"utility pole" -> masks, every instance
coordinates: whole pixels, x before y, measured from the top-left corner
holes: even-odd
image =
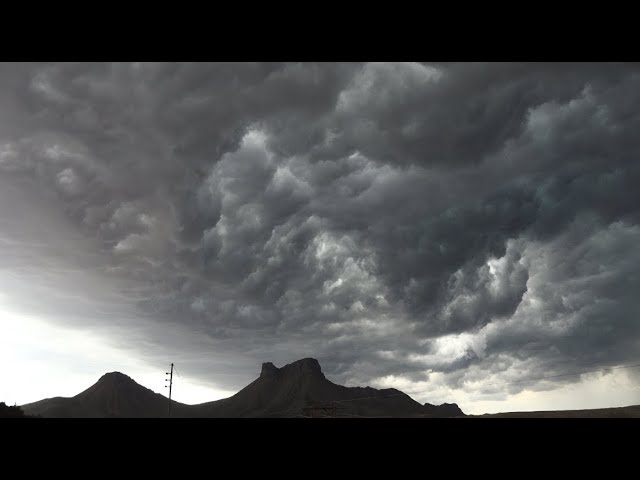
[[[171,398],[172,384],[172,380],[174,365],[172,362],[171,367],[171,371],[164,374],[169,375],[171,376],[167,379],[164,380],[169,382],[168,389],[169,387],[169,398],[168,415],[170,419],[171,413]],[[165,385],[165,388],[167,388],[167,385]]]

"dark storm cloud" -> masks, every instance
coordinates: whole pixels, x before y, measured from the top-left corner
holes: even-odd
[[[34,190],[51,192],[80,231],[99,242],[112,272],[128,282],[127,294],[159,325],[179,324],[212,340],[228,355],[280,363],[307,356],[316,356],[333,379],[367,383],[391,374],[424,381],[430,369],[442,373],[452,386],[485,376],[508,380],[624,362],[639,357],[636,290],[639,183],[640,71],[636,65],[616,64],[236,64],[70,64],[24,65],[9,69],[0,98],[19,118],[20,129],[3,127],[0,174],[29,184]]]

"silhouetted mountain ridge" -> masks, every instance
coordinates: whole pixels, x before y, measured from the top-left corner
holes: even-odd
[[[111,372],[104,375],[92,386],[72,398],[58,397],[50,398],[21,406],[26,413],[50,417],[77,418],[101,418],[105,417],[120,418],[154,418],[168,416],[168,399],[163,395],[156,393],[134,381],[131,377],[119,372]],[[183,405],[172,401],[172,408],[178,409]]]
[[[172,417],[215,417],[219,418],[240,417],[284,417],[307,416],[369,417],[418,417],[463,416],[462,412],[454,403],[437,406],[428,404],[422,405],[401,391],[394,389],[377,389],[369,387],[347,387],[335,384],[326,378],[318,361],[312,358],[304,358],[279,368],[270,362],[263,363],[259,377],[236,394],[226,399],[195,405],[187,405],[172,401]],[[93,385],[76,396],[69,398],[58,397],[24,405],[25,412],[50,417],[166,417],[168,413],[168,398],[138,384],[128,376],[119,372],[111,372],[104,375]]]

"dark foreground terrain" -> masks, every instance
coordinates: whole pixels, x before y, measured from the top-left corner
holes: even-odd
[[[539,411],[525,412],[506,412],[494,414],[474,415],[468,417],[481,418],[573,418],[640,418],[640,405],[634,405],[624,407],[578,410]]]
[[[361,418],[372,417],[413,418],[456,417],[493,418],[640,418],[640,405],[617,408],[585,410],[517,412],[466,416],[456,404],[431,405],[419,403],[401,391],[394,389],[377,389],[369,387],[347,387],[335,384],[325,377],[317,360],[306,358],[278,368],[271,363],[264,363],[258,378],[234,395],[225,399],[190,406],[172,400],[171,417],[186,418],[321,417]],[[93,386],[71,398],[55,397],[21,406],[26,415],[54,418],[162,418],[168,416],[168,398],[142,386],[126,375],[118,372],[104,374]]]

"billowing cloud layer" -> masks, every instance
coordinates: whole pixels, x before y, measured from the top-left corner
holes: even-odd
[[[444,386],[482,397],[575,382],[581,377],[561,377],[543,382],[519,380],[628,363],[640,359],[640,278],[640,160],[640,67],[622,64],[141,64],[95,64],[5,65],[0,96],[0,179],[50,199],[49,207],[62,215],[58,229],[69,229],[93,255],[73,263],[121,286],[118,294],[129,318],[144,318],[149,341],[138,343],[141,355],[157,356],[181,343],[172,325],[208,340],[193,350],[188,365],[192,375],[220,380],[225,388],[238,388],[256,372],[229,377],[235,358],[243,365],[265,361],[282,363],[306,356],[317,357],[330,378],[340,382],[421,387],[418,398],[445,402]],[[13,241],[15,270],[54,258],[52,251],[14,246],[30,238],[18,230],[4,231],[5,243]],[[104,302],[92,284],[89,297]],[[14,204],[14,214],[29,205]]]

